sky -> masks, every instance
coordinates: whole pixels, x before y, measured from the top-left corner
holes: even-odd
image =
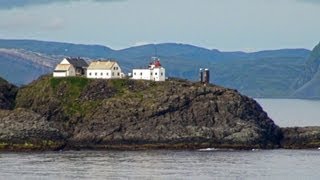
[[[30,39],[89,44],[98,44],[107,46],[115,49],[119,49],[151,43],[159,43],[172,42],[196,45],[210,49],[217,49],[225,51],[252,51],[287,48],[303,48],[312,49],[320,40],[320,23],[318,23],[320,15],[320,0],[0,0],[0,38],[7,39]]]

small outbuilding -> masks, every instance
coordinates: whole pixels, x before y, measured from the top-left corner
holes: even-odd
[[[87,62],[83,59],[79,58],[64,58],[56,67],[53,73],[53,76],[56,77],[63,77],[78,76],[82,76],[86,74],[86,70],[88,66]]]
[[[104,60],[97,60],[91,62],[87,70],[87,78],[98,79],[110,79],[121,78],[124,76],[119,65],[116,61]]]

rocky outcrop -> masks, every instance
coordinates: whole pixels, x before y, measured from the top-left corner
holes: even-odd
[[[24,109],[16,109],[12,111],[4,110],[0,110],[0,150],[17,150],[15,151],[24,150],[49,150],[61,149],[65,144],[65,134],[63,134],[57,129],[51,127],[49,122],[39,115],[31,111]]]
[[[234,90],[212,85],[205,86],[201,84],[177,79],[164,82],[136,81],[126,79],[104,80],[92,80],[84,78],[64,78],[58,79],[48,76],[44,76],[30,85],[20,88],[17,95],[13,95],[10,101],[11,105],[2,107],[12,110],[0,110],[0,150],[56,150],[65,148],[70,149],[144,149],[155,148],[178,149],[185,148],[189,149],[213,147],[218,148],[250,149],[255,148],[320,148],[320,127],[290,128],[279,128],[267,115],[256,101],[240,94]],[[3,90],[2,94],[11,94],[9,93]],[[12,109],[14,103],[16,107]]]
[[[15,97],[17,93],[18,88],[15,86],[9,83],[5,80],[1,78],[0,79],[0,109],[12,109],[14,106]]]
[[[293,128],[282,128],[283,136],[283,140],[282,138],[281,144],[283,148],[294,149],[316,148],[320,148],[320,127],[295,127]]]
[[[120,80],[90,80],[83,78],[72,78],[56,79],[49,77],[43,77],[39,80],[20,90],[16,98],[17,107],[29,109],[44,117],[46,121],[51,122],[50,126],[69,136],[65,139],[69,148],[114,148],[118,149],[155,148],[198,148],[207,147],[244,149],[251,148],[274,148],[279,147],[282,136],[281,131],[254,100],[241,95],[237,91],[212,85],[205,86],[187,81],[173,80],[158,83],[146,81],[136,81],[124,79]]]

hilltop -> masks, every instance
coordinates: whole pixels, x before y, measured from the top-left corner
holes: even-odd
[[[22,149],[47,149],[68,148],[75,149],[79,148],[128,149],[169,148],[195,148],[208,147],[246,149],[251,148],[271,148],[280,146],[281,131],[254,100],[241,95],[236,91],[213,85],[204,86],[200,84],[182,80],[174,79],[164,82],[137,81],[126,79],[100,80],[92,80],[80,77],[57,79],[47,75],[19,90],[16,97],[16,107],[13,111],[0,110],[0,143],[7,149],[18,147]]]
[[[213,83],[226,87],[235,89],[244,94],[253,97],[290,97],[297,87],[293,85],[304,71],[304,65],[311,51],[304,49],[287,49],[264,51],[248,53],[244,52],[224,52],[214,49],[208,49],[186,44],[169,43],[159,44],[151,44],[118,50],[114,50],[108,47],[97,45],[86,45],[66,43],[28,40],[0,40],[0,46],[3,50],[0,53],[0,76],[4,77],[11,82],[19,85],[23,84],[27,84],[41,75],[52,72],[55,65],[65,56],[81,57],[89,59],[106,58],[116,59],[124,72],[129,72],[130,69],[145,66],[149,61],[150,57],[155,55],[155,50],[163,65],[167,70],[168,76],[188,79],[193,81],[198,79],[198,72],[200,67],[205,67],[210,69],[212,73],[211,79]]]
[[[48,150],[71,149],[157,149],[161,148],[170,149],[225,148],[241,149],[264,148],[318,148],[320,144],[320,127],[296,128],[280,128],[272,121],[255,100],[242,95],[235,90],[213,85],[205,85],[179,79],[172,79],[162,82],[122,79],[98,80],[79,77],[59,78],[54,78],[50,76],[44,76],[28,85],[17,89],[5,81],[1,84],[5,87],[13,87],[14,92],[6,91],[0,95],[0,99],[12,95],[9,103],[0,107],[0,150]]]

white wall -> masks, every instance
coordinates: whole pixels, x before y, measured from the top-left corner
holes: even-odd
[[[151,75],[151,72],[153,72],[149,69],[133,69],[132,78],[133,79],[139,79],[148,80],[152,80],[152,76],[154,75]]]
[[[109,79],[112,77],[112,73],[111,70],[87,70],[87,78],[105,79]]]
[[[53,77],[66,77],[67,75],[67,73],[65,72],[54,72],[53,75]]]
[[[163,68],[155,68],[154,70],[153,68],[153,73],[154,75],[153,80],[156,81],[165,81],[165,69]]]
[[[76,76],[75,69],[72,65],[71,65],[69,69],[67,71],[63,72],[55,72],[53,73],[53,77],[65,77]]]
[[[64,58],[61,62],[60,64],[70,64],[66,58]]]
[[[152,69],[133,69],[132,78],[133,79],[141,79],[145,80],[160,81],[165,81],[165,69],[163,68],[156,68]]]
[[[116,64],[113,66],[111,71],[113,71],[111,72],[115,74],[111,76],[113,77],[111,78],[122,78],[122,74],[121,76],[122,72],[120,66],[119,67],[118,63],[114,63]]]
[[[87,72],[87,78],[100,79],[106,79],[117,78],[121,78],[121,70],[92,70],[88,69]]]
[[[67,76],[76,76],[75,68],[71,65],[71,66],[67,72]]]

